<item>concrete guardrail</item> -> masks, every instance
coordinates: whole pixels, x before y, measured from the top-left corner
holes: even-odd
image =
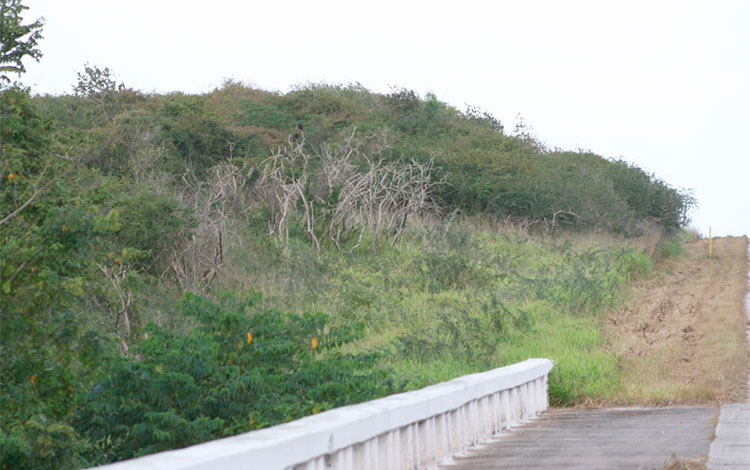
[[[429,469],[450,461],[453,457],[548,408],[547,377],[553,363],[547,359],[530,359],[523,362],[481,373],[472,374],[421,389],[359,404],[334,409],[291,422],[231,437],[99,467],[108,470],[232,470],[237,469],[278,470],[366,470]]]

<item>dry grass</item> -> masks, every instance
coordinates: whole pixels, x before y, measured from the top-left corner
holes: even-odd
[[[741,402],[746,395],[748,352],[745,336],[745,321],[743,307],[747,275],[747,240],[744,236],[714,239],[713,256],[708,258],[708,240],[699,240],[684,244],[684,254],[660,263],[656,277],[634,283],[631,300],[609,315],[604,329],[611,350],[619,357],[623,380],[622,396],[614,397],[613,401],[622,404],[660,406],[682,404]]]
[[[682,460],[677,458],[673,453],[669,460],[660,470],[706,470],[706,459],[694,460]]]

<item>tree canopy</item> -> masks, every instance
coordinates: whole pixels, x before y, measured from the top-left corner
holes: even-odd
[[[29,8],[25,6],[19,0],[0,0],[0,82],[10,82],[9,73],[21,74],[26,70],[23,62],[24,58],[29,57],[38,61],[41,57],[42,53],[38,46],[38,42],[42,37],[43,19],[38,19],[31,23],[24,25],[22,13]]]

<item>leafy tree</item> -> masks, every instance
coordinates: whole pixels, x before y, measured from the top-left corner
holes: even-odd
[[[69,312],[73,299],[81,290],[85,265],[86,235],[90,228],[90,218],[84,205],[75,203],[73,188],[60,183],[70,174],[71,162],[53,155],[52,124],[38,115],[26,90],[13,85],[0,94],[0,109],[7,110],[0,124],[2,155],[0,159],[0,352],[0,402],[4,403],[0,417],[0,459],[7,468],[49,468],[56,465],[62,468],[75,465],[75,449],[81,444],[70,424],[70,413],[76,407],[75,388],[84,382],[77,317]]]
[[[37,43],[42,37],[43,19],[39,19],[29,24],[23,24],[22,12],[29,8],[21,4],[21,0],[0,0],[0,82],[10,82],[9,77],[5,74],[10,73],[22,74],[26,70],[22,60],[28,56],[38,61],[42,55]]]
[[[70,173],[71,161],[55,156],[54,130],[51,123],[39,114],[26,89],[17,84],[8,85],[7,73],[24,73],[23,59],[27,56],[37,59],[42,55],[36,45],[41,36],[41,20],[24,26],[20,14],[27,8],[15,0],[1,0],[2,12],[0,27],[0,78],[3,88],[0,98],[0,246],[0,400],[3,409],[0,415],[0,462],[5,469],[62,468],[76,466],[77,456],[85,445],[71,425],[71,413],[76,407],[76,388],[85,381],[84,364],[90,364],[91,355],[86,353],[89,335],[80,335],[79,318],[68,310],[82,283],[82,256],[86,250],[84,233],[90,229],[85,205],[75,203],[74,187],[61,184]]]
[[[91,102],[95,108],[95,113],[101,115],[107,121],[111,121],[114,117],[120,106],[117,92],[125,89],[123,82],[118,84],[114,77],[113,73],[107,66],[103,69],[87,63],[84,67],[84,72],[77,73],[78,79],[77,83],[73,89],[76,94],[85,98]]]

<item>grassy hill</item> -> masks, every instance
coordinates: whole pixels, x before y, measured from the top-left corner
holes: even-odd
[[[593,154],[547,150],[521,127],[510,135],[496,118],[474,107],[460,112],[429,94],[423,98],[410,90],[396,89],[384,96],[357,86],[312,85],[283,94],[268,92],[229,82],[212,92],[200,95],[171,94],[149,95],[126,89],[115,91],[113,81],[107,87],[83,87],[77,96],[41,97],[36,100],[43,112],[59,125],[86,140],[86,145],[74,145],[69,153],[79,157],[83,163],[108,175],[132,176],[144,173],[165,173],[174,178],[189,170],[204,179],[209,169],[230,159],[240,165],[258,165],[292,136],[299,134],[307,151],[316,154],[323,148],[339,144],[355,130],[360,139],[375,136],[381,141],[377,157],[387,162],[434,161],[433,179],[446,182],[435,187],[435,200],[444,213],[459,209],[462,213],[517,217],[580,228],[603,228],[619,233],[638,236],[647,220],[671,232],[681,226],[691,202],[689,195],[623,161],[611,161]]]
[[[678,233],[693,202],[689,195],[630,164],[585,153],[548,150],[521,128],[510,134],[497,119],[477,109],[456,110],[432,96],[399,89],[381,95],[356,86],[309,85],[284,94],[258,90],[232,81],[206,94],[147,94],[117,85],[107,70],[88,68],[70,96],[31,96],[26,89],[5,85],[0,98],[2,154],[0,161],[1,388],[0,453],[7,468],[66,468],[114,461],[271,425],[337,406],[365,400],[532,357],[550,357],[556,361],[550,383],[551,401],[561,405],[611,399],[622,385],[617,355],[603,347],[601,312],[619,303],[629,280],[650,274],[653,261],[635,240]]]

